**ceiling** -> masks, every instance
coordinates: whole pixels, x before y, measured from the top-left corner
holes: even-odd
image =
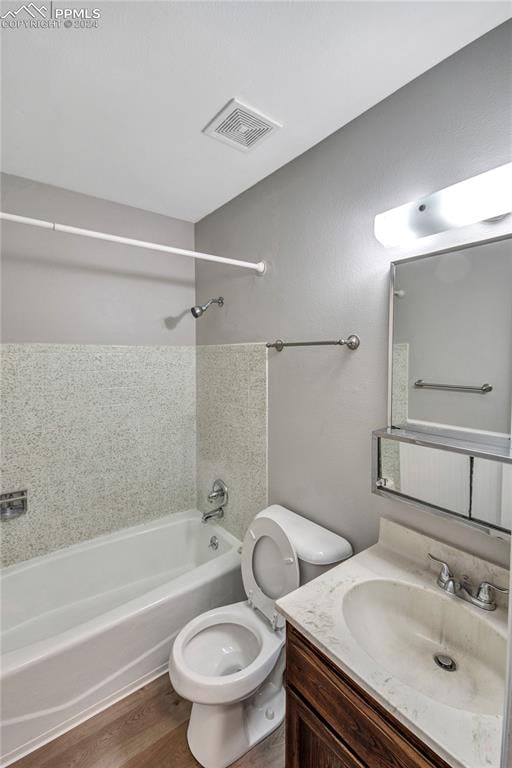
[[[3,80],[2,97],[2,168],[6,172],[186,220],[197,221],[300,154],[426,70],[511,16],[509,2],[155,2],[79,2],[75,5],[101,8],[102,16],[97,29],[9,30],[2,33]],[[282,122],[283,128],[246,154],[202,134],[203,127],[232,96]],[[13,4],[2,3],[3,12]]]

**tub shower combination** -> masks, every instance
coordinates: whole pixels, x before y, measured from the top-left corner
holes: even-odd
[[[229,533],[212,522],[203,526],[199,512],[189,511],[176,514],[114,533],[3,569],[0,578],[2,599],[1,644],[1,683],[2,697],[1,724],[2,766],[6,766],[167,671],[170,644],[185,624],[207,610],[244,599],[240,573],[240,542]]]

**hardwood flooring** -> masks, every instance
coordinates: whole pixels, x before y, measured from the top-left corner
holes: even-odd
[[[13,764],[10,768],[201,768],[188,749],[186,733],[191,705],[179,697],[172,689],[168,676],[164,675],[126,698]],[[281,727],[237,761],[232,768],[284,768],[284,726]]]

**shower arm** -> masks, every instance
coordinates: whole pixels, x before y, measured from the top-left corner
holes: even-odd
[[[217,304],[220,306],[223,306],[223,299],[224,298],[221,297],[217,298],[212,298],[207,301],[204,305],[200,305],[203,310],[203,311],[207,309],[211,306],[212,303]]]
[[[70,234],[126,245],[193,258],[199,260],[209,261],[253,270],[259,275],[265,274],[267,267],[266,262],[248,262],[175,247],[96,231],[28,217],[0,211],[0,220],[37,227]]]

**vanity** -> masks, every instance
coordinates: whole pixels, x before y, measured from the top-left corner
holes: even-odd
[[[365,766],[408,766],[444,768],[448,765],[416,738],[347,675],[342,672],[290,625],[288,629],[287,642],[288,671],[287,676],[287,710],[288,714],[286,740],[287,748],[286,765],[290,768],[361,768]]]
[[[278,608],[287,619],[287,695],[286,768],[487,768],[499,766],[505,679],[507,631],[507,597],[494,591],[495,610],[488,610],[452,595],[438,584],[442,569],[429,555],[448,563],[455,574],[468,573],[477,581],[499,585],[508,584],[509,571],[383,518],[378,543],[278,601]]]
[[[384,517],[377,543],[276,602],[287,621],[287,695],[286,768],[500,768],[505,698],[509,570],[454,546]],[[434,516],[449,517],[455,527],[452,541],[470,541],[475,532],[503,540],[484,551],[507,551],[512,525],[512,303],[512,241],[509,237],[392,262],[390,288],[388,425],[373,432],[372,491],[414,509],[416,525],[420,511],[431,516],[429,530],[436,530]]]

